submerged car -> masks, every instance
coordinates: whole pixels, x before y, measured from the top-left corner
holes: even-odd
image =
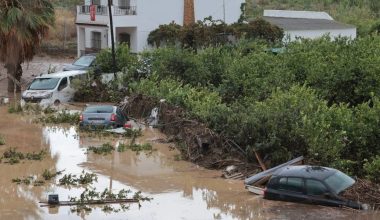
[[[87,54],[80,57],[71,64],[67,64],[63,66],[63,71],[82,70],[87,70],[94,66],[95,62],[96,56],[95,54]]]
[[[80,116],[80,126],[83,127],[88,127],[92,128],[97,127],[102,127],[106,128],[113,127],[111,128],[123,127],[128,120],[128,119],[124,114],[119,107],[110,105],[93,105],[95,106],[90,106],[86,107],[82,114]]]
[[[51,74],[47,74],[36,77],[24,92],[22,93],[21,106],[23,106],[27,103],[34,103],[38,104],[42,107],[47,107],[51,105],[57,105],[68,102],[72,100],[76,91],[76,90],[72,85],[73,80],[84,80],[87,76],[85,71],[68,71],[66,72],[60,72]]]
[[[325,167],[301,165],[303,166],[286,166],[274,172],[268,182],[264,191],[264,199],[279,200],[294,202],[306,203],[330,206],[345,206],[357,209],[363,209],[364,205],[357,202],[348,200],[341,197],[340,194],[355,183],[355,180],[338,170]]]

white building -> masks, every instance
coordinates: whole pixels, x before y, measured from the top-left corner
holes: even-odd
[[[273,24],[278,26],[283,29],[285,34],[285,38],[290,37],[291,42],[292,41],[298,38],[308,38],[313,39],[321,37],[328,34],[330,37],[335,38],[340,36],[349,38],[354,39],[356,38],[356,27],[351,25],[344,24],[336,21],[328,14],[325,12],[301,11],[275,10],[264,10],[264,19],[269,22]]]
[[[188,0],[113,0],[113,5],[111,9],[113,20],[115,44],[125,42],[129,44],[132,52],[139,52],[147,48],[147,39],[150,32],[162,24],[168,24],[173,21],[178,24],[183,25],[185,12],[185,3]],[[84,5],[77,6],[77,15],[76,22],[77,28],[78,56],[85,53],[97,51],[111,46],[111,38],[108,11],[108,0],[84,0]],[[237,21],[241,14],[240,6],[246,0],[193,0],[194,16],[196,21],[205,19],[205,17],[212,16],[214,20],[225,20],[226,23],[233,23]],[[90,5],[95,5],[96,13],[95,20],[91,20],[90,11]]]

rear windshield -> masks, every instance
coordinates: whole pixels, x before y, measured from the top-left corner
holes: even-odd
[[[337,194],[338,194],[354,184],[356,182],[352,178],[343,173],[339,171],[336,172],[336,173],[332,175],[325,179],[325,183],[330,186],[331,189]]]
[[[73,65],[80,66],[89,67],[91,65],[95,58],[94,56],[83,56],[81,57],[74,62]]]
[[[91,107],[87,107],[84,112],[87,113],[113,113],[113,106],[89,106]]]
[[[29,90],[50,90],[54,89],[57,85],[60,79],[61,78],[35,78],[29,87]]]

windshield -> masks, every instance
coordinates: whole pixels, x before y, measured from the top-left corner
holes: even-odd
[[[74,62],[73,65],[79,66],[83,66],[88,67],[91,65],[95,58],[94,56],[83,56],[81,57]]]
[[[51,90],[55,88],[58,83],[60,79],[61,78],[35,78],[29,87],[29,90]]]
[[[336,172],[336,173],[332,175],[325,179],[326,184],[329,185],[332,190],[337,194],[338,194],[344,190],[351,186],[355,183],[355,180],[343,173],[339,171]]]
[[[84,113],[113,113],[113,106],[90,106],[85,109]]]

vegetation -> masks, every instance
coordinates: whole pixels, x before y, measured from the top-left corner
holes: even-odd
[[[68,123],[73,125],[79,123],[79,119],[80,115],[79,113],[71,113],[67,111],[60,111],[60,112],[52,114],[45,115],[39,118],[38,119],[37,121],[41,123],[53,124],[57,124]]]
[[[86,203],[96,200],[95,201],[116,200],[128,199],[128,195],[132,193],[130,192],[132,191],[123,189],[116,194],[112,192],[106,188],[101,192],[97,192],[95,189],[91,190],[87,188],[77,197],[70,197],[70,202],[76,202],[76,206],[70,210],[73,212],[90,212],[93,210]],[[120,208],[115,208],[114,206],[106,205],[102,205],[102,212],[112,212],[116,213],[121,211],[125,211],[129,209],[129,206],[124,203],[119,203]],[[140,191],[133,194],[132,199],[134,199],[138,202],[139,206],[141,206],[140,202],[145,201],[150,201],[152,198],[142,196]]]
[[[189,112],[189,116],[206,123],[213,129],[242,146],[244,146],[250,159],[254,149],[276,164],[300,155],[306,156],[311,163],[335,167],[358,176],[373,175],[370,164],[375,166],[375,155],[380,155],[380,149],[377,145],[380,119],[380,80],[379,76],[380,66],[380,37],[372,36],[354,40],[340,39],[332,40],[327,37],[317,40],[306,40],[290,43],[283,52],[274,54],[270,51],[272,44],[264,42],[243,42],[233,47],[229,46],[205,48],[196,52],[187,49],[171,48],[162,48],[142,55],[150,58],[150,76],[130,84],[131,91],[167,100],[171,104],[183,107]]]
[[[54,24],[54,10],[53,6],[49,0],[37,0],[33,1],[27,0],[2,0],[0,3],[0,43],[0,61],[4,61],[8,74],[20,82],[22,71],[21,64],[25,61],[30,61],[35,54],[36,50],[42,42],[44,36],[48,33],[49,27]],[[8,92],[14,92],[14,86],[17,84],[10,80],[8,82]],[[16,86],[19,91],[21,86]]]
[[[21,152],[16,151],[16,149],[15,148],[11,148],[7,150],[6,150],[1,158],[0,162],[8,163],[12,165],[18,163],[22,160],[41,160],[45,157],[47,153],[46,150],[41,150],[40,152],[36,152],[28,153],[25,154]]]
[[[91,151],[96,154],[100,154],[105,155],[110,154],[116,149],[109,143],[103,143],[105,144],[101,144],[103,145],[99,147],[90,146],[87,150],[87,151]]]
[[[83,170],[81,174],[80,174],[78,178],[77,175],[73,174],[66,174],[60,179],[59,180],[59,184],[61,185],[72,186],[85,185],[89,185],[93,183],[93,182],[97,182],[98,179],[96,174],[92,173],[88,173]]]
[[[129,149],[134,152],[138,153],[142,151],[147,151],[152,152],[153,150],[153,148],[151,144],[147,143],[143,144],[139,144],[133,143],[127,145],[122,143],[118,145],[117,151],[119,152],[123,152]]]
[[[6,144],[3,136],[1,134],[0,136],[0,145],[5,145]]]
[[[158,47],[163,46],[169,46],[182,45],[180,47],[196,49],[211,46],[223,45],[229,43],[236,42],[239,38],[254,39],[261,39],[273,42],[280,41],[284,35],[283,30],[276,26],[272,25],[268,22],[260,18],[254,20],[248,23],[237,23],[230,25],[228,25],[222,21],[218,20],[213,20],[212,16],[188,26],[183,26],[173,23],[166,25],[161,25],[150,33],[148,38],[148,42],[150,45]]]
[[[378,26],[380,19],[380,1],[376,0],[300,0],[254,0],[252,1],[246,1],[245,14],[248,20],[250,20],[262,16],[263,10],[266,9],[298,10],[304,10],[325,11],[331,15],[336,20],[345,23],[352,24],[358,27],[358,35],[364,36],[374,32],[376,26]]]

